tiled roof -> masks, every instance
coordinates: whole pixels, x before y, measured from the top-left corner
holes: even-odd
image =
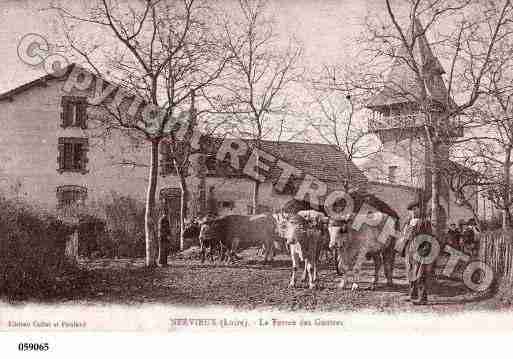
[[[272,154],[301,170],[321,180],[337,182],[342,182],[347,176],[345,175],[346,165],[349,172],[349,180],[359,182],[366,182],[366,178],[361,170],[348,160],[344,152],[333,145],[292,142],[280,142],[264,141],[261,145],[262,150]]]
[[[349,172],[349,181],[352,186],[364,186],[367,182],[367,178],[359,168],[353,163],[349,161],[343,151],[339,150],[336,146],[327,144],[274,141],[266,141],[261,141],[260,148],[264,151],[276,157],[300,170],[305,174],[309,174],[322,181],[331,182],[327,187],[340,187],[335,184],[341,184],[345,179],[345,169],[347,165]],[[274,164],[269,171],[269,178],[274,181],[278,179],[282,171],[280,167]],[[217,138],[213,139],[214,147],[210,146],[208,152],[212,153],[219,148],[223,140]],[[244,140],[251,147],[256,147],[256,142],[253,140]],[[247,157],[242,159],[244,164]]]
[[[402,46],[395,55],[383,89],[368,101],[367,106],[372,107],[384,106],[398,103],[415,102],[420,96],[420,90],[414,72],[407,62],[409,55],[406,48]],[[427,78],[430,77],[431,81],[425,81],[425,86],[428,97],[432,100],[445,105],[447,101],[447,90],[441,75],[445,72],[439,61],[434,55],[429,45],[422,27],[419,20],[415,19],[414,24],[416,34],[422,34],[416,37],[413,49],[413,55],[416,63],[422,66],[423,77]],[[407,34],[411,34],[410,29]],[[407,40],[411,43],[411,38]]]

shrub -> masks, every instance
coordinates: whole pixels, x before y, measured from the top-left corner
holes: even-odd
[[[58,220],[55,216],[48,214],[17,201],[0,198],[0,294],[12,298],[31,296],[44,296],[45,292],[52,289],[55,279],[64,267],[65,250],[67,237],[72,233],[74,229]]]
[[[104,222],[104,232],[100,231],[99,219],[94,219],[96,231],[90,231],[95,233],[97,240],[89,239],[94,245],[103,257],[143,257],[145,252],[145,239],[144,224],[145,207],[143,202],[131,197],[112,192],[110,197],[99,201],[95,205],[105,217]]]
[[[91,214],[86,214],[81,216],[78,227],[79,245],[79,255],[81,256],[92,257],[94,253],[99,253],[99,255],[104,255],[103,253],[108,251],[111,256],[112,249],[106,250],[105,246],[102,246],[102,243],[107,236],[106,221],[103,219]]]

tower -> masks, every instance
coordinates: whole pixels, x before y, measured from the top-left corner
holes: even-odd
[[[412,45],[412,53],[416,64],[420,64],[421,82],[412,69],[412,62],[407,60],[411,56],[404,45],[397,50],[381,91],[371,98],[366,106],[372,113],[368,121],[369,131],[377,135],[383,146],[384,151],[377,164],[382,174],[388,174],[388,181],[419,188],[421,195],[421,203],[424,214],[430,211],[431,184],[432,148],[427,136],[433,129],[438,120],[455,104],[450,97],[442,77],[445,72],[439,61],[434,55],[427,40],[420,22],[417,18],[414,22],[414,37],[407,40]],[[448,184],[440,180],[440,204],[446,211],[450,198]],[[456,123],[444,123],[444,134],[451,137],[464,135]],[[441,166],[450,159],[447,145],[441,144],[436,152]],[[427,98],[424,109],[422,109],[420,102],[424,90]],[[446,216],[442,209],[441,218],[444,224]]]

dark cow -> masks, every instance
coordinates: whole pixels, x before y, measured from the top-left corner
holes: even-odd
[[[328,227],[330,238],[330,248],[337,251],[337,272],[343,272],[344,276],[339,286],[344,287],[347,277],[351,277],[353,283],[351,287],[353,290],[358,288],[359,272],[360,266],[364,260],[373,260],[375,269],[374,274],[374,281],[370,289],[374,289],[379,281],[379,271],[383,264],[387,284],[391,286],[393,282],[392,276],[395,256],[395,252],[394,248],[396,239],[390,236],[384,243],[378,240],[381,230],[380,228],[372,226],[364,225],[357,230],[353,228],[352,221],[330,220]]]
[[[207,218],[184,232],[184,237],[191,238],[196,235],[199,239],[203,262],[207,248],[213,261],[213,253],[217,251],[220,255],[221,260],[226,259],[233,259],[238,251],[253,247],[264,247],[264,262],[266,262],[274,257],[274,251],[279,241],[276,221],[270,213],[250,216],[242,215],[228,215],[217,218]]]

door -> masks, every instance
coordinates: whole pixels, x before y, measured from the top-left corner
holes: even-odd
[[[169,218],[169,222],[171,227],[172,239],[170,244],[172,251],[178,251],[182,247],[180,241],[180,218],[181,196],[181,188],[173,188],[163,188],[160,192],[160,196],[161,206],[168,208]]]

